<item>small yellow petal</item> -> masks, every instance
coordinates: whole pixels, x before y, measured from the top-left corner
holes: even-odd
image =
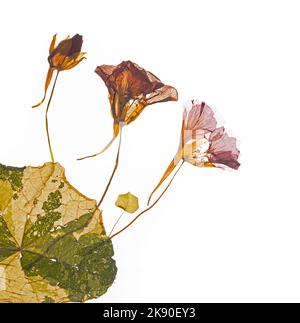
[[[49,50],[49,54],[51,54],[55,48],[55,46],[57,34],[56,33],[53,37],[52,41],[51,42]]]
[[[204,162],[204,167],[216,167],[213,163],[209,162]]]
[[[66,61],[66,62],[62,64],[62,70],[68,70],[73,68],[79,64],[82,60],[86,59],[87,58],[83,57],[82,58],[78,60],[78,59],[70,61]]]

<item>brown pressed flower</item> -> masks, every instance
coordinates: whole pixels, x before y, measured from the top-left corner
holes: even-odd
[[[178,100],[178,94],[175,88],[164,84],[156,76],[140,67],[136,64],[130,61],[124,61],[117,66],[107,65],[102,65],[97,67],[95,71],[103,80],[108,89],[112,116],[114,120],[113,129],[113,137],[106,147],[98,153],[89,157],[93,157],[99,155],[107,149],[118,135],[122,126],[127,125],[134,121],[141,113],[145,107],[159,102],[176,101]]]
[[[149,201],[154,193],[169,176],[177,166],[181,160],[184,162],[186,161],[195,166],[202,167],[213,167],[238,169],[240,165],[238,161],[239,153],[240,153],[236,146],[236,139],[228,136],[228,135],[225,131],[224,127],[216,128],[217,122],[215,118],[213,110],[203,102],[199,103],[192,101],[185,105],[183,116],[183,120],[181,132],[180,144],[177,152],[164,174],[162,178],[150,196]]]
[[[55,34],[50,45],[49,52],[48,61],[50,66],[47,75],[45,84],[44,97],[37,105],[33,106],[33,108],[40,106],[44,102],[47,92],[50,83],[55,69],[58,72],[71,69],[80,63],[84,58],[85,53],[81,52],[81,49],[83,41],[81,35],[77,34],[71,38],[69,36],[63,40],[55,47],[56,39],[56,34]]]
[[[147,105],[149,105],[160,102],[172,101],[176,101],[178,97],[176,89],[170,86],[163,84],[156,76],[140,67],[136,64],[130,61],[124,61],[117,66],[104,65],[97,67],[95,72],[100,76],[105,83],[108,89],[112,115],[114,119],[114,134],[117,135],[119,131],[119,125],[125,124],[127,125],[136,119]]]

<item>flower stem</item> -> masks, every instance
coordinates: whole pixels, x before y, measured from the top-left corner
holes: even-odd
[[[140,216],[144,214],[150,210],[156,205],[166,192],[171,185],[176,176],[183,165],[184,163],[184,159],[176,171],[169,183],[161,194],[152,205],[147,208],[140,213],[127,225],[122,229],[116,233],[109,237],[111,239],[115,237],[124,231],[132,225]]]
[[[116,222],[115,223],[110,232],[108,236],[112,236],[111,235],[117,225],[121,219],[125,212],[126,211],[123,211]]]
[[[80,158],[79,158],[76,160],[81,161],[86,159],[95,157],[101,154],[107,150],[109,148],[116,138],[116,136],[114,136],[104,148],[100,151],[99,152],[92,155],[90,155]]]
[[[111,176],[104,192],[97,206],[99,208],[101,205],[108,191],[113,179],[118,167],[119,163],[120,150],[121,146],[122,138],[122,127],[120,130],[120,134],[118,150],[117,154],[114,168]]]
[[[54,163],[54,157],[51,145],[51,142],[49,132],[48,115],[49,110],[53,95],[57,80],[59,73],[59,71],[57,71],[57,72],[54,83],[52,89],[51,93],[47,106],[45,119],[46,123],[46,130],[48,142],[49,149],[52,163]]]

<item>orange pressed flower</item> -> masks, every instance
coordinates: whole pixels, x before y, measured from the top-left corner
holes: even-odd
[[[107,149],[118,135],[122,126],[127,125],[134,121],[141,113],[145,107],[159,102],[176,101],[178,100],[178,95],[177,91],[174,87],[164,84],[156,76],[130,61],[124,61],[117,66],[107,65],[102,65],[97,67],[95,71],[103,80],[108,89],[112,116],[114,120],[113,129],[113,138],[103,150],[96,154],[85,158],[97,156]]]
[[[74,67],[80,63],[85,57],[84,56],[85,53],[81,52],[81,49],[83,41],[81,35],[77,34],[71,38],[68,37],[55,46],[56,40],[56,34],[55,34],[50,45],[49,52],[48,61],[50,66],[47,75],[45,84],[44,95],[43,99],[36,105],[32,107],[35,108],[39,106],[45,101],[48,88],[51,82],[54,70],[57,71],[55,79],[52,89],[51,94],[48,101],[45,118],[46,124],[46,130],[49,149],[50,154],[52,163],[54,161],[54,157],[51,145],[50,134],[49,136],[48,113],[49,109],[58,77],[58,76],[61,71],[68,70]]]
[[[71,69],[80,63],[84,58],[85,53],[81,52],[82,42],[83,44],[82,36],[78,34],[72,37],[73,38],[68,37],[60,42],[57,46],[55,46],[56,40],[56,34],[55,34],[50,45],[49,52],[48,61],[50,66],[47,75],[45,84],[44,97],[37,105],[33,106],[33,108],[40,106],[44,102],[47,92],[50,83],[55,69],[58,72]]]

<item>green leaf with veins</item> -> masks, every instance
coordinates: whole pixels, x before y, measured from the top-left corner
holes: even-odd
[[[117,270],[113,256],[113,249],[111,241],[106,235],[102,220],[102,215],[95,202],[80,193],[66,180],[62,166],[52,163],[47,163],[41,167],[12,168],[0,165],[0,302],[81,302],[103,295],[112,284],[115,278]]]

